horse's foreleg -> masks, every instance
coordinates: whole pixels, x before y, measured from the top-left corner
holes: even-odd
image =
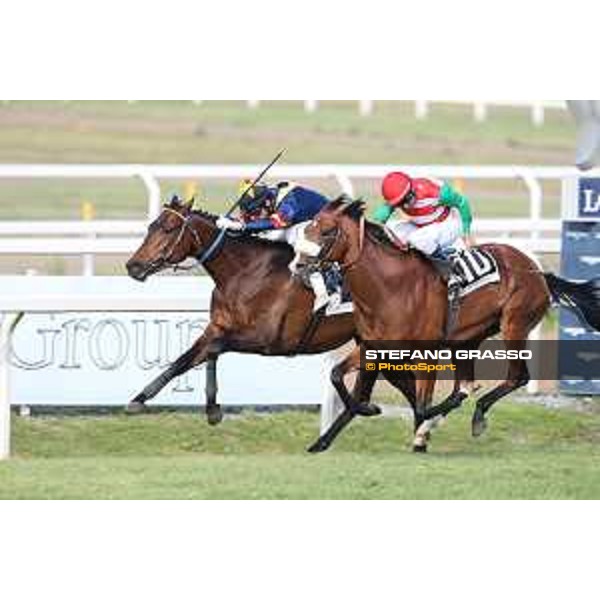
[[[208,423],[214,426],[222,422],[223,416],[221,408],[217,401],[218,386],[217,381],[217,367],[218,355],[212,355],[207,359],[206,370],[206,385],[205,389],[206,403],[205,411]]]
[[[408,373],[400,375],[394,375],[388,372],[386,372],[384,376],[389,383],[404,395],[406,399],[409,403],[413,412],[414,428],[414,433],[416,433],[422,422],[422,415],[418,415],[417,407],[416,384],[414,376],[412,373]]]
[[[211,352],[214,354],[214,346],[217,342],[216,331],[210,325],[205,332],[194,344],[191,348],[182,355],[158,377],[154,380],[130,402],[126,409],[129,414],[137,414],[144,411],[145,407],[145,403],[153,398],[170,382],[175,378],[182,375],[192,368],[201,364],[205,361]]]
[[[362,371],[361,369],[358,373],[352,394],[355,410],[355,412],[361,416],[370,417],[381,415],[381,408],[371,402],[371,397],[373,389],[377,380],[377,372],[373,371]]]
[[[337,418],[328,430],[313,444],[308,448],[308,452],[314,454],[324,452],[329,449],[335,440],[345,428],[357,415],[346,407],[344,410]]]
[[[475,361],[471,359],[465,359],[456,361],[457,370],[456,370],[453,390],[449,397],[438,405],[427,410],[425,419],[419,431],[422,434],[428,434],[444,420],[452,412],[460,408],[468,397],[473,395],[479,390],[479,386],[475,382]],[[480,346],[481,340],[469,345],[469,348],[476,349]]]
[[[344,410],[337,418],[332,425],[308,450],[311,453],[325,452],[328,449],[343,430],[356,416],[360,414],[359,404],[348,391],[344,381],[344,376],[351,372],[360,368],[360,348],[356,347],[348,357],[339,364],[334,367],[331,373],[331,382],[338,393],[344,404]],[[364,386],[370,385],[370,378],[363,378],[360,373],[356,383],[355,392]]]
[[[434,376],[420,378],[416,380],[416,390],[415,417],[416,423],[421,423],[418,428],[413,443],[413,452],[418,453],[426,453],[429,436],[429,431],[422,431],[422,425],[426,420],[426,416],[428,412],[433,396],[436,380]]]

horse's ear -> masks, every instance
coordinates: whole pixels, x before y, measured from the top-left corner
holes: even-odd
[[[184,208],[187,210],[192,210],[194,206],[195,201],[195,197],[191,196],[193,197],[184,204]]]
[[[174,194],[171,198],[169,205],[170,207],[174,208],[181,207],[182,203],[178,195]]]
[[[358,220],[363,217],[366,209],[366,205],[364,201],[360,200],[356,200],[348,205],[343,214],[348,216],[354,220]]]
[[[331,210],[337,210],[343,206],[346,202],[347,198],[344,194],[336,199],[330,202],[328,206]]]

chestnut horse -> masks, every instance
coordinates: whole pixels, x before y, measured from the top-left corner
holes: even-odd
[[[456,324],[448,340],[444,340],[447,311],[447,288],[430,261],[417,252],[407,249],[402,251],[383,241],[386,237],[380,226],[366,222],[363,202],[340,198],[324,208],[306,230],[306,238],[318,246],[320,262],[337,262],[342,265],[345,279],[353,298],[355,323],[359,337],[366,341],[398,340],[406,342],[424,340],[458,346],[476,347],[489,337],[501,333],[505,343],[511,350],[525,349],[530,332],[539,324],[554,300],[577,310],[579,317],[594,328],[600,331],[600,287],[597,282],[578,284],[541,272],[535,263],[520,251],[508,245],[487,245],[482,247],[493,255],[500,269],[501,282],[480,289],[462,299]],[[478,399],[472,422],[472,435],[481,435],[486,427],[486,414],[497,401],[528,383],[530,378],[525,360],[510,360],[505,381]],[[464,395],[456,384],[454,393],[438,407],[429,409],[436,377],[419,378],[416,383],[417,411],[421,421],[448,414],[462,403]],[[325,450],[354,415],[346,412],[341,415],[330,431],[325,433],[313,447],[313,451]],[[360,369],[360,349],[356,348],[335,370],[340,380],[347,373]],[[464,370],[459,377],[473,385],[474,366],[472,362],[458,366]]]
[[[288,269],[295,253],[289,244],[268,241],[253,236],[225,234],[216,227],[216,216],[193,209],[193,202],[183,203],[174,198],[150,226],[145,240],[126,265],[131,278],[141,281],[162,270],[175,267],[192,256],[202,264],[216,285],[212,298],[209,325],[194,345],[129,403],[128,412],[135,413],[143,411],[146,402],[157,395],[171,380],[196,366],[206,362],[206,413],[209,423],[215,425],[222,421],[222,412],[217,400],[216,366],[218,357],[225,352],[249,353],[270,356],[293,356],[299,354],[319,354],[338,348],[357,338],[353,315],[347,314],[313,319],[314,294]],[[381,412],[368,402],[376,379],[376,373],[358,377],[349,406],[353,413],[363,416],[374,416]],[[415,377],[400,377],[391,375],[388,381],[402,392],[415,411]],[[416,419],[415,428],[422,422]],[[361,400],[352,403],[353,397]]]

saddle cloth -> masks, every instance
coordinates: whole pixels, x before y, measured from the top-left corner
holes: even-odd
[[[461,287],[460,296],[464,297],[488,285],[500,282],[501,276],[496,260],[489,252],[478,248],[473,248],[469,250],[460,250],[454,259],[455,263],[455,271]]]

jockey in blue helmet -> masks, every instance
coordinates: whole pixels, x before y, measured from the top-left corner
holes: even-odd
[[[224,230],[253,233],[270,240],[287,242],[293,247],[298,257],[302,250],[302,246],[306,243],[303,232],[309,223],[329,201],[320,193],[303,186],[287,182],[283,182],[271,185],[263,184],[252,185],[251,181],[243,181],[239,190],[243,196],[240,206],[240,218],[220,217],[217,221],[217,226]],[[318,310],[332,301],[323,276],[320,272],[315,272],[310,275],[309,280],[316,297],[314,311]],[[294,271],[296,261],[290,267]]]

